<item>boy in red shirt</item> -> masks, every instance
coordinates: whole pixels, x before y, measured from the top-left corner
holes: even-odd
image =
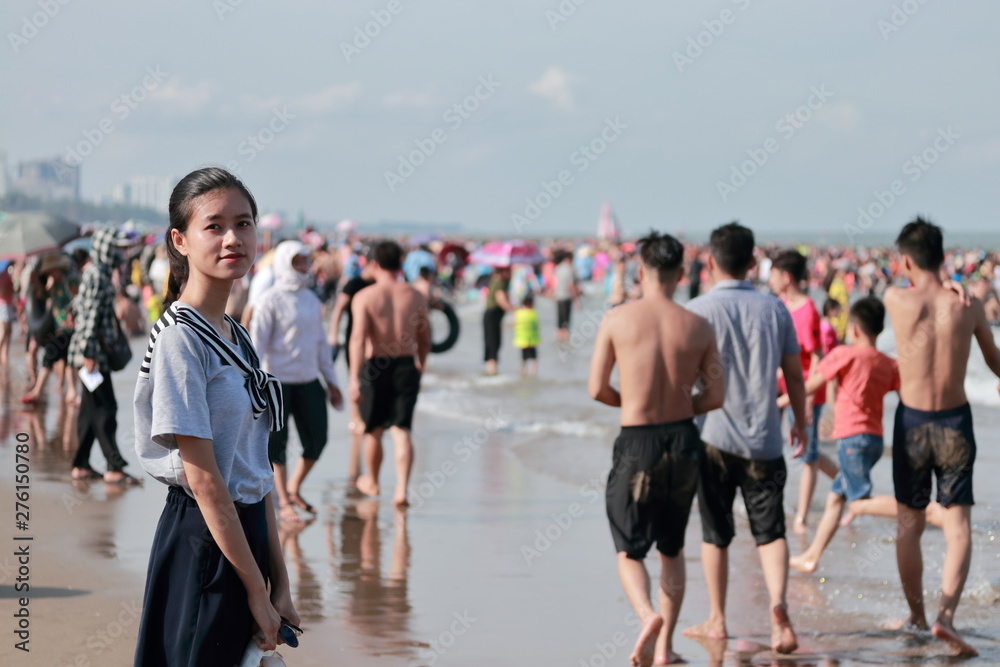
[[[872,497],[871,469],[883,454],[883,400],[886,393],[899,390],[900,382],[897,362],[876,349],[875,342],[884,327],[885,307],[876,297],[865,297],[851,306],[847,331],[850,344],[837,347],[821,360],[807,382],[807,393],[815,392],[829,381],[838,381],[834,416],[833,437],[837,439],[840,472],[836,477],[814,540],[804,553],[790,558],[790,566],[799,571],[809,573],[815,572],[822,553],[840,525],[841,516],[847,504],[852,515],[869,514],[896,516],[896,502],[892,496]],[[929,507],[928,519],[934,514]]]
[[[784,302],[791,316],[800,348],[803,377],[809,378],[811,369],[818,363],[824,352],[821,331],[821,318],[811,298],[801,288],[808,278],[807,258],[796,250],[787,250],[778,254],[773,260],[768,283],[773,292]],[[806,534],[806,519],[816,485],[817,472],[821,471],[832,478],[838,473],[837,467],[831,459],[819,452],[819,423],[823,407],[826,402],[825,388],[820,387],[806,403],[808,441],[806,451],[801,460],[804,465],[800,481],[799,501],[793,524],[793,531],[798,534]],[[779,393],[784,394],[783,378],[779,378]]]

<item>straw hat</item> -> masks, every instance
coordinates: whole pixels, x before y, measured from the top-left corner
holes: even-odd
[[[44,256],[39,263],[38,274],[44,274],[57,269],[65,272],[69,270],[71,266],[71,261],[69,257],[62,253],[53,253]]]

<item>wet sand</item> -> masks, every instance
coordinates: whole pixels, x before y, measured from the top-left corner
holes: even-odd
[[[330,443],[301,492],[321,510],[316,520],[283,536],[293,589],[304,631],[299,649],[285,649],[289,665],[626,665],[638,627],[618,582],[602,497],[616,413],[590,403],[579,383],[590,357],[584,335],[578,348],[560,356],[549,341],[542,350],[541,379],[520,383],[508,334],[501,360],[503,379],[480,378],[478,315],[465,313],[463,338],[454,352],[433,358],[415,424],[416,458],[411,510],[397,513],[389,501],[394,480],[390,445],[382,476],[383,498],[363,499],[347,490],[346,415],[331,412]],[[0,665],[130,665],[138,623],[124,612],[140,603],[148,552],[166,488],[149,478],[143,488],[119,489],[99,483],[73,486],[68,477],[71,455],[58,439],[56,406],[30,413],[14,410],[21,382],[15,367],[0,394],[0,492],[12,507],[15,433],[32,432],[32,653],[14,651],[9,628],[1,628]],[[900,665],[949,662],[945,646],[927,635],[909,637],[878,629],[905,611],[895,569],[892,521],[863,517],[837,535],[816,576],[792,574],[789,589],[790,614],[800,634],[801,650],[780,664]],[[998,490],[986,473],[1000,472],[1000,454],[995,446],[1000,420],[993,412],[975,408],[979,448],[972,571],[956,624],[983,655],[971,664],[1000,664]],[[739,519],[730,558],[729,625],[735,639],[712,646],[677,635],[675,649],[693,664],[769,664],[766,592],[745,520]],[[707,602],[699,559],[700,527],[696,510],[687,532],[688,588],[678,630],[706,618]],[[114,377],[120,406],[119,442],[126,459],[133,461],[131,399],[137,363]],[[940,531],[929,531],[925,538],[925,580],[929,609],[935,609],[943,542]],[[876,489],[891,492],[891,467],[885,459],[875,471]],[[0,615],[10,623],[14,605],[8,580],[3,580]],[[809,520],[817,523],[830,481],[821,479]],[[799,466],[791,464],[785,508],[793,509]],[[9,509],[0,536],[10,553],[13,513]],[[801,551],[807,541],[790,535],[791,552]],[[655,581],[659,566],[652,557],[647,562]],[[299,454],[293,434],[289,462]],[[91,461],[104,469],[97,446]],[[541,309],[545,328],[551,314]]]

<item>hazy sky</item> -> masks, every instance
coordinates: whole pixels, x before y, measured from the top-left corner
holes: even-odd
[[[421,0],[303,1],[220,0],[216,2],[7,0],[0,5],[4,33],[0,143],[11,162],[81,150],[83,195],[95,199],[132,175],[179,176],[207,163],[237,167],[265,210],[304,211],[308,219],[456,221],[473,230],[504,235],[586,233],[595,230],[601,201],[610,200],[627,232],[655,227],[700,236],[719,222],[737,218],[758,230],[799,230],[846,235],[843,227],[858,224],[858,207],[872,210],[871,231],[893,230],[918,211],[930,215],[948,230],[995,229],[1000,161],[999,2],[984,0],[949,3],[938,0],[744,0],[613,2],[606,0],[508,0],[486,3]]]

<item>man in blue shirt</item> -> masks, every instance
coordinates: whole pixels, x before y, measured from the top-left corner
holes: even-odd
[[[783,455],[780,416],[776,403],[776,378],[779,368],[783,372],[795,419],[792,429],[793,457],[802,456],[805,446],[805,390],[795,331],[788,311],[778,298],[756,292],[746,277],[755,264],[753,231],[734,222],[718,228],[711,233],[708,265],[715,287],[708,293],[689,302],[688,309],[708,320],[716,333],[726,386],[724,406],[705,415],[700,434],[706,448],[700,468],[699,503],[703,534],[702,560],[710,601],[709,619],[684,631],[687,636],[726,638],[725,606],[728,566],[728,547],[736,532],[732,509],[737,487],[742,491],[752,533],[755,538],[770,599],[773,650],[787,654],[797,649],[797,641],[787,614],[786,596],[788,560],[782,492],[787,475]]]

